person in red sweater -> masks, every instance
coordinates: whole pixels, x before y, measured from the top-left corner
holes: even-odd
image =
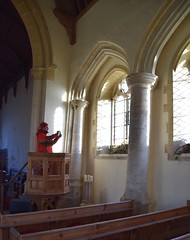
[[[52,152],[52,147],[58,140],[61,136],[62,136],[60,131],[56,131],[58,132],[49,136],[47,136],[48,130],[49,130],[48,125],[46,122],[42,122],[40,125],[38,130],[36,134],[37,138],[37,151],[40,152]]]

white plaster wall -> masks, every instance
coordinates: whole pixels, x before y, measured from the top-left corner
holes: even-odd
[[[71,66],[72,70],[71,75],[71,81],[74,80],[84,60],[92,49],[97,43],[99,41],[110,41],[116,44],[125,49],[127,54],[129,63],[132,69],[134,62],[138,49],[146,31],[151,21],[161,5],[165,0],[148,0],[144,1],[138,0],[129,1],[125,0],[103,0],[96,3],[94,7],[77,22],[77,36],[76,43],[77,44],[73,45]]]
[[[151,161],[150,179],[151,191],[152,192],[151,199],[153,206],[153,210],[159,210],[181,206],[186,204],[187,200],[190,199],[189,185],[190,175],[190,159],[186,161],[177,161],[173,159],[169,159],[168,155],[165,151],[168,141],[167,130],[167,126],[168,122],[167,113],[163,111],[164,107],[164,103],[165,95],[162,99],[157,96],[157,104],[154,105],[154,119],[155,119],[153,129],[152,131],[154,135],[153,150],[150,161]],[[161,88],[157,90],[159,90],[160,94],[163,93],[163,89]]]
[[[169,86],[168,79],[170,79],[172,73],[171,68],[177,55],[175,55],[183,44],[184,39],[188,39],[190,18],[188,17],[180,27],[180,28],[175,31],[166,45],[160,57],[157,68],[157,73],[159,77],[157,88],[153,92],[152,122],[151,137],[151,163],[149,180],[150,184],[151,199],[154,209],[157,210],[177,207],[179,206],[186,205],[186,201],[190,198],[189,184],[190,180],[190,158],[185,161],[176,161],[173,156],[169,156],[167,152],[169,136],[169,132],[172,131],[171,127],[172,121],[169,117],[169,113],[168,110],[172,108],[171,96],[171,92],[168,92],[171,86]]]
[[[68,95],[71,86],[85,59],[98,41],[110,41],[117,44],[126,50],[131,70],[132,69],[136,55],[145,32],[158,9],[165,0],[148,0],[144,1],[138,0],[129,1],[125,0],[106,0],[98,1],[96,5],[84,16],[77,23],[77,35],[76,44],[71,46],[65,29],[54,15],[53,10],[55,6],[54,0],[37,0],[45,18],[50,36],[53,50],[53,63],[56,67],[55,72],[55,76],[53,80],[47,79],[46,106],[45,107],[45,121],[49,122],[50,133],[61,130],[63,134],[60,146],[55,151],[63,151],[67,104],[62,101],[62,96]],[[152,146],[154,150],[151,155],[150,184],[150,191],[151,199],[156,209],[161,209],[178,206],[185,204],[187,199],[190,199],[189,182],[190,162],[186,162],[168,161],[165,151],[165,147],[167,143],[167,114],[163,111],[165,102],[164,85],[158,85],[157,91],[158,93],[154,100],[153,125],[152,134],[153,144]],[[8,97],[8,105],[3,104],[3,108],[0,112],[1,136],[1,148],[9,148],[9,154],[10,164],[14,167],[20,167],[24,164],[29,147],[29,137],[30,133],[27,127],[30,120],[30,98],[31,96],[30,87],[28,92],[24,90],[24,80],[18,83],[17,98],[14,98],[11,90]],[[96,158],[94,162],[94,203],[119,201],[124,192],[126,185],[127,159],[116,159]],[[62,109],[60,117],[64,119],[61,127],[54,119],[55,113],[58,108]],[[168,76],[159,76],[162,82]],[[164,72],[165,66],[160,72]]]
[[[99,157],[95,159],[94,166],[94,190],[94,203],[100,203],[111,202],[120,201],[120,198],[123,196],[126,185],[127,160],[127,156],[126,155],[122,157],[113,156],[111,157]]]
[[[48,81],[47,85],[46,98],[45,117],[45,122],[46,120],[49,124],[49,134],[56,133],[54,132],[61,131],[62,135],[62,136],[59,140],[53,147],[53,152],[63,152],[64,150],[65,130],[66,119],[67,109],[67,103],[62,101],[62,95],[63,97],[65,91],[63,86],[57,87],[59,86],[54,83],[56,82]]]
[[[50,35],[53,52],[53,63],[55,66],[55,75],[53,80],[47,79],[46,92],[45,115],[44,120],[49,123],[49,133],[51,134],[59,130],[62,132],[62,137],[53,147],[53,152],[63,152],[64,150],[65,133],[65,129],[67,110],[67,99],[69,92],[68,86],[69,84],[70,57],[71,47],[64,26],[60,24],[58,19],[54,15],[53,11],[55,7],[55,0],[38,0],[38,3],[44,15],[46,23],[47,23],[48,29]],[[59,118],[57,116],[57,111],[61,112]]]
[[[167,160],[158,168],[159,172],[158,171],[156,175],[157,176],[155,185],[156,195],[155,193],[156,199],[156,209],[165,209],[182,206],[182,205],[186,205],[188,199],[190,199],[189,184],[190,174],[190,161],[167,161]]]
[[[30,80],[28,90],[26,90],[25,85],[25,79],[23,78],[18,82],[17,86],[17,90],[16,99],[13,95],[13,89],[9,90],[8,94],[8,98],[7,105],[3,100],[3,106],[1,110],[0,109],[1,127],[0,125],[1,133],[0,131],[1,147],[2,149],[7,148],[8,150],[8,158],[9,168],[12,167],[19,169],[28,161],[29,144],[30,132],[31,107],[32,87],[32,83]]]
[[[59,23],[57,18],[53,14],[54,0],[38,0],[46,20],[51,38],[53,50],[53,59],[56,66],[54,81],[48,80],[47,85],[46,105],[45,114],[45,121],[49,121],[51,133],[54,129],[54,115],[57,108],[59,107],[63,108],[64,121],[66,118],[66,104],[62,103],[61,99],[65,92],[69,93],[69,86],[71,86],[81,68],[82,64],[89,53],[98,41],[110,41],[117,44],[126,50],[131,70],[132,69],[136,55],[140,46],[144,34],[158,9],[165,1],[163,0],[148,0],[144,1],[138,0],[129,1],[123,0],[108,0],[100,1],[84,16],[77,22],[77,35],[76,44],[71,47],[64,27]],[[167,114],[163,111],[166,98],[164,94],[164,85],[158,85],[158,94],[154,100],[153,115],[153,125],[151,137],[153,141],[152,145],[153,151],[151,152],[150,173],[149,179],[150,185],[150,197],[155,209],[163,209],[182,205],[190,198],[189,189],[189,182],[190,162],[181,162],[169,161],[165,152],[165,147],[167,143]],[[119,201],[124,192],[126,185],[126,172],[127,164],[125,160],[103,159],[97,158],[94,162],[94,199],[95,203],[116,201]],[[160,81],[167,79],[167,76],[160,76]],[[161,71],[165,72],[166,64]],[[165,58],[170,58],[167,54]],[[64,126],[62,130],[64,133]]]

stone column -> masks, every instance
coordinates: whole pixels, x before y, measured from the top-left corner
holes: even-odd
[[[150,73],[132,73],[127,79],[128,85],[131,92],[130,122],[129,143],[127,174],[126,188],[121,200],[130,199],[134,199],[136,204],[138,213],[146,212],[148,209],[149,202],[147,190],[148,184],[148,176],[149,154],[149,143],[150,117],[151,87],[155,82],[156,76]]]
[[[73,125],[72,138],[71,155],[71,159],[70,180],[70,188],[71,192],[70,195],[73,201],[73,205],[79,205],[81,200],[82,180],[81,173],[82,161],[81,157],[82,147],[82,140],[83,120],[83,115],[85,107],[87,107],[88,103],[87,101],[79,99],[74,100],[70,102],[74,108],[74,118]]]
[[[33,94],[32,98],[31,115],[31,127],[30,132],[31,130],[30,139],[30,151],[36,151],[36,132],[39,125],[44,119],[45,106],[45,102],[46,84],[46,80],[44,80],[44,77],[40,69],[34,68],[36,69],[32,68],[30,73],[30,77],[33,78]]]
[[[32,78],[33,90],[32,96],[31,111],[31,127],[30,132],[31,130],[30,139],[30,151],[36,151],[36,132],[39,125],[42,121],[44,121],[45,108],[46,92],[46,88],[47,80],[53,80],[54,78],[54,74],[56,66],[50,66],[52,67],[45,68],[37,67],[33,67],[30,71],[30,78]]]
[[[38,67],[33,67],[30,71],[30,76],[32,84],[32,99],[31,114],[30,143],[30,150],[31,152],[35,152],[37,148],[36,147],[36,132],[41,122],[44,121],[45,106],[46,94],[46,88],[47,80],[53,80],[56,67],[57,66],[53,65],[51,66],[46,68]]]

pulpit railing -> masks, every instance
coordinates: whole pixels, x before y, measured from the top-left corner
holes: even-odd
[[[22,182],[21,176],[24,169],[27,166],[28,162],[26,162],[20,170],[18,170],[15,174],[9,181],[5,182],[1,182],[0,185],[1,190],[0,205],[0,211],[2,215],[4,210],[5,190],[11,189],[12,194],[9,195],[12,197],[19,197],[23,192],[23,186],[24,182]],[[15,181],[17,178],[17,184],[15,187]],[[14,192],[15,194],[13,194]],[[16,193],[15,192],[16,190]]]

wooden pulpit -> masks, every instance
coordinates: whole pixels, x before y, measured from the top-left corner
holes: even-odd
[[[26,191],[27,197],[32,199],[34,206],[37,210],[42,210],[58,208],[62,207],[61,204],[63,199],[69,192],[69,185],[70,179],[69,181],[70,158],[70,154],[66,153],[52,153],[34,152],[30,152],[28,162],[27,184]]]

